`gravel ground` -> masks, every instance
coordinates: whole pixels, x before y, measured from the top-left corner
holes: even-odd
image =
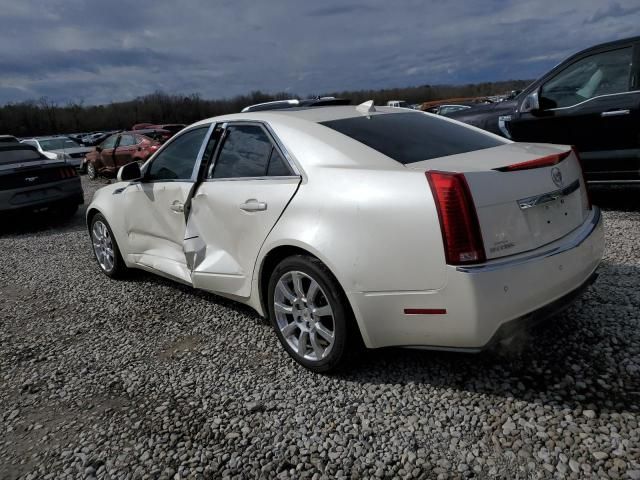
[[[43,220],[5,226],[0,243],[0,479],[27,478],[311,478],[640,478],[640,190],[596,191],[595,200],[606,208],[607,248],[599,279],[576,305],[546,327],[507,352],[470,355],[390,349],[366,353],[349,371],[337,376],[319,376],[303,370],[287,357],[268,325],[246,307],[143,273],[137,273],[125,281],[113,281],[101,274],[92,256],[81,210],[73,220],[58,226]],[[83,180],[88,200],[99,183]]]

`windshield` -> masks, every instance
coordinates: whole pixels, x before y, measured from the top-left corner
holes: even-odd
[[[362,143],[403,164],[407,164],[420,161],[494,147],[506,143],[490,135],[456,123],[422,113],[407,112],[356,117],[323,122],[321,124]]]
[[[64,137],[59,138],[44,140],[40,140],[39,142],[41,146],[44,151],[59,150],[64,149],[77,148],[81,146],[70,138]]]

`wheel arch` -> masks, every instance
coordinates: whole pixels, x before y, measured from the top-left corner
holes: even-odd
[[[296,242],[292,242],[274,246],[262,257],[257,276],[257,280],[258,298],[263,315],[268,318],[269,313],[267,299],[268,285],[271,274],[275,268],[281,261],[290,256],[297,255],[304,255],[312,257],[318,260],[325,266],[341,288],[356,324],[357,330],[361,339],[365,345],[370,345],[369,340],[364,322],[354,301],[353,301],[335,269],[328,260],[311,247],[307,245],[301,245]]]
[[[92,206],[90,206],[86,213],[86,225],[88,230],[90,231],[91,227],[91,222],[95,215],[99,213],[103,215],[104,217],[104,214],[98,209]]]

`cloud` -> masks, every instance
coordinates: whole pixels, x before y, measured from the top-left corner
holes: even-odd
[[[310,16],[325,17],[343,15],[352,14],[357,15],[362,13],[371,12],[376,10],[370,6],[366,5],[337,5],[333,6],[324,7],[317,9],[313,10],[307,14]]]
[[[157,51],[147,48],[136,48],[132,49],[74,49],[62,52],[58,51],[37,53],[29,56],[7,55],[0,59],[0,71],[17,74],[53,76],[61,72],[70,72],[77,71],[98,74],[102,71],[111,67],[130,67],[147,68],[164,63],[179,66],[191,64],[195,61],[188,58]],[[228,57],[224,58],[229,61]]]
[[[372,0],[364,1],[326,0],[321,4],[291,0],[256,2],[249,0],[190,0],[181,3],[146,0],[110,0],[23,0],[6,5],[0,34],[0,104],[45,96],[59,102],[82,100],[88,104],[130,99],[159,89],[176,94],[197,93],[206,98],[225,98],[255,90],[273,92],[286,91],[303,95],[355,89],[372,89],[413,85],[468,82],[537,77],[565,57],[586,47],[635,33],[640,20],[638,0],[571,0],[565,1],[479,0],[471,3],[466,0]],[[596,22],[584,29],[584,22]]]
[[[605,19],[614,18],[614,19],[622,17],[629,15],[637,14],[640,10],[640,6],[625,8],[621,7],[619,3],[614,3],[604,8],[599,10],[587,20],[583,23],[588,24],[592,24],[597,23]]]

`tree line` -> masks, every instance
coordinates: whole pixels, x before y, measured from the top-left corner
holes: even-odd
[[[45,97],[37,100],[6,104],[0,108],[0,134],[11,134],[19,137],[67,133],[127,129],[137,123],[148,122],[160,124],[165,123],[190,123],[213,116],[237,112],[248,105],[275,100],[298,98],[290,93],[281,92],[272,94],[258,91],[225,99],[204,99],[196,94],[185,96],[157,92],[128,101],[101,105],[85,105],[81,102],[72,102],[62,105]],[[425,85],[413,87],[367,90],[328,92],[318,96],[333,96],[350,99],[354,105],[372,99],[378,105],[383,105],[389,100],[405,100],[411,104],[447,98],[489,96],[523,88],[531,82],[522,80],[512,80],[462,85]]]

